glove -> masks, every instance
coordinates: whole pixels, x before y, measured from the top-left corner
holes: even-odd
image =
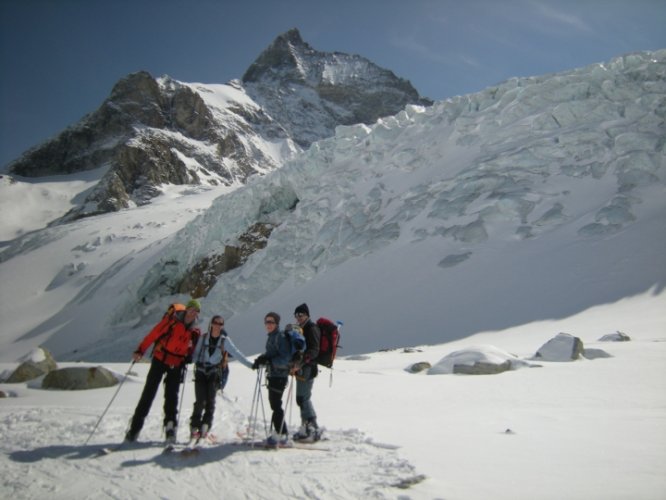
[[[302,351],[298,351],[294,353],[292,357],[291,362],[295,364],[300,364],[303,358],[303,353]]]
[[[190,329],[191,338],[193,343],[196,344],[196,343],[201,335],[201,332],[199,328],[197,327]]]
[[[258,356],[253,363],[252,368],[256,370],[257,369],[262,365],[266,364],[268,360],[266,356],[262,354],[263,355]]]

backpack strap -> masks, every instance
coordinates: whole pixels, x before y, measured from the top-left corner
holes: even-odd
[[[205,337],[197,358],[196,363],[198,370],[203,371],[207,373],[212,370],[213,365],[206,366],[204,362],[204,357],[207,350],[209,351],[211,338],[210,333],[204,333]],[[222,366],[224,362],[225,358],[224,342],[226,338],[226,334],[221,334],[218,338],[218,344],[214,349],[220,349],[221,355],[221,360],[219,364],[214,367],[217,368]]]

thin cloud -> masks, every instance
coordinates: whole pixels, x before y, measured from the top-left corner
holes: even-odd
[[[580,33],[589,34],[595,34],[595,32],[587,22],[579,15],[573,14],[557,9],[550,5],[535,1],[529,2],[534,8],[537,14],[552,26],[566,28],[568,32],[572,29]]]
[[[479,68],[482,66],[480,62],[476,59],[475,58],[465,54],[458,54],[458,58],[466,65],[473,68]]]
[[[423,59],[439,64],[455,65],[460,63],[471,68],[479,68],[483,65],[475,58],[468,54],[456,52],[455,54],[444,52],[428,46],[418,41],[413,37],[401,37],[392,39],[392,45],[398,49],[403,50]]]
[[[419,57],[432,61],[440,63],[446,63],[448,60],[441,52],[431,48],[411,37],[400,37],[391,39],[391,44],[398,49],[413,53]]]

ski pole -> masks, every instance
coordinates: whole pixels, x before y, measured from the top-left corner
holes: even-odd
[[[248,434],[251,440],[254,441],[254,434],[256,425],[256,420],[255,409],[258,409],[258,404],[257,397],[260,389],[259,385],[260,385],[261,374],[263,370],[263,366],[260,366],[257,371],[257,378],[253,394],[253,396],[248,424]]]
[[[269,435],[266,418],[266,414],[263,399],[261,393],[261,375],[263,371],[263,367],[260,367],[258,374],[253,401],[250,420],[251,436],[253,442],[258,421],[259,406],[261,408],[264,430],[266,437]]]
[[[339,338],[340,332],[344,324],[342,321],[338,320],[337,319],[336,323],[338,331],[338,338],[335,343],[339,343]],[[332,386],[333,378],[333,367],[332,365],[330,369],[329,380],[329,388],[333,387]],[[336,351],[338,346],[336,344]]]
[[[280,429],[279,434],[282,435],[285,428],[285,421],[288,417],[290,425],[292,424],[292,411],[293,407],[292,400],[293,400],[292,396],[294,380],[293,374],[290,378],[289,387],[288,387],[284,413]]]
[[[181,394],[180,399],[178,412],[176,416],[175,426],[177,430],[183,404],[185,388],[187,380],[187,374],[188,366],[189,365],[185,364],[183,370],[181,381],[183,386],[181,390]]]
[[[247,435],[249,439],[253,439],[253,418],[256,399],[257,389],[259,382],[260,366],[257,370],[257,379],[255,385],[253,389],[253,395],[250,412],[248,418]]]
[[[266,437],[267,439],[270,434],[270,429],[268,425],[267,426],[267,421],[265,407],[263,398],[261,394],[261,393],[260,389],[259,392],[258,396],[261,407],[264,429],[265,439]]]
[[[124,383],[131,371],[135,363],[134,359],[130,365],[122,380],[119,384],[113,396],[103,412],[99,418],[93,429],[83,445],[87,445],[89,441],[96,431],[103,418],[109,409],[111,405],[115,399]]]

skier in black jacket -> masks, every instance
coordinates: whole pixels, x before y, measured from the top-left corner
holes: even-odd
[[[301,426],[298,432],[294,435],[294,439],[300,441],[316,441],[321,437],[317,422],[317,416],[311,400],[314,380],[318,373],[318,369],[316,360],[319,353],[320,339],[320,331],[317,325],[310,318],[308,305],[304,303],[296,307],[294,314],[296,321],[302,329],[306,344],[306,348],[301,359],[296,361],[291,373],[296,375],[296,401],[300,409],[301,419]]]

